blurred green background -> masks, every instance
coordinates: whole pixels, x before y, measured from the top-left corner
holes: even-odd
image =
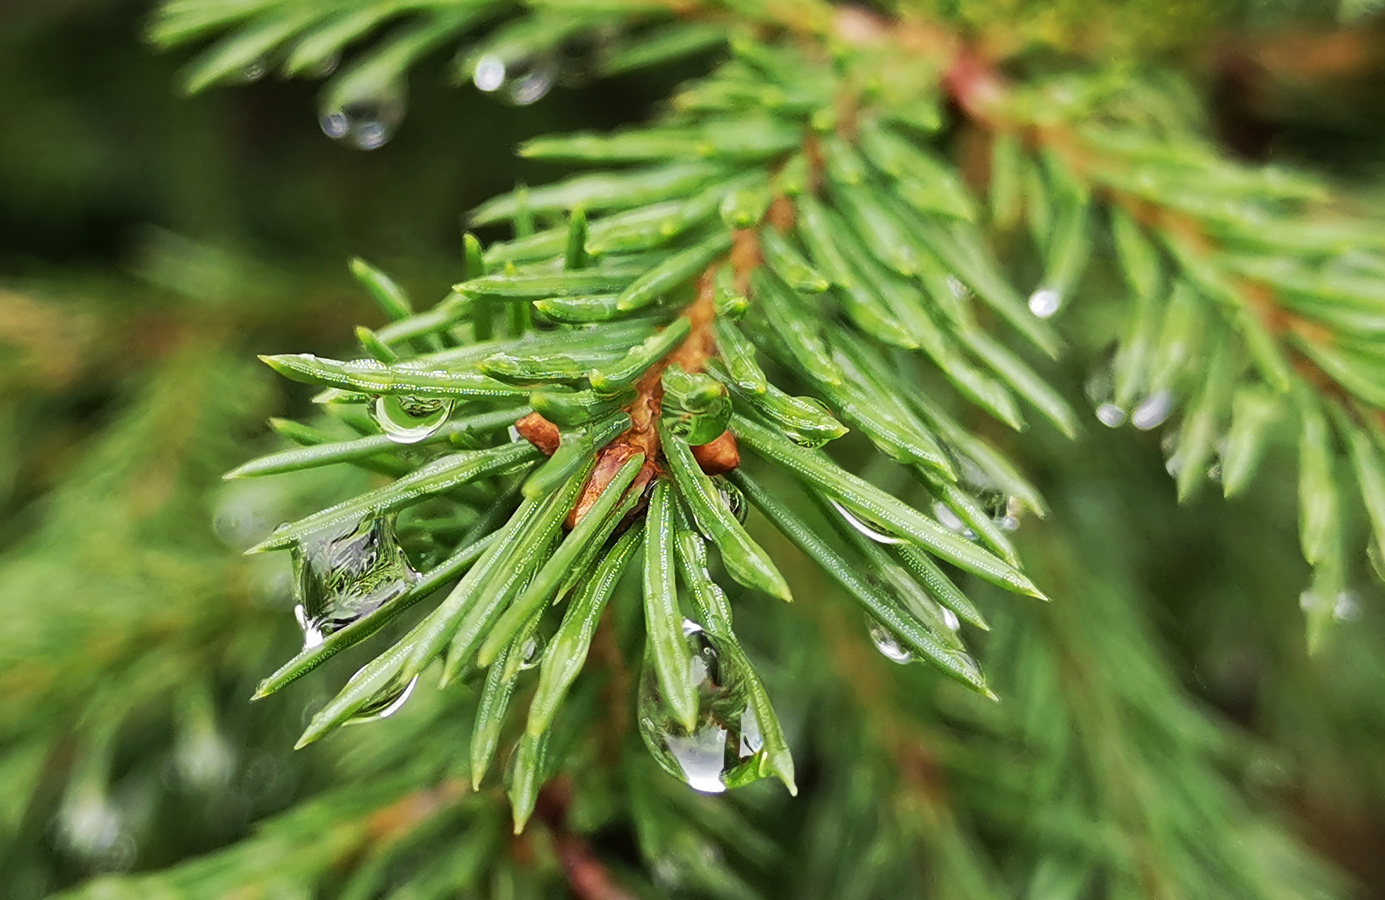
[[[40,897],[100,871],[155,868],[242,837],[252,824],[339,778],[331,747],[288,752],[309,708],[324,701],[329,685],[305,686],[271,706],[244,703],[256,681],[294,648],[285,560],[240,558],[248,536],[288,514],[248,488],[223,489],[219,473],[272,445],[263,420],[302,408],[305,399],[253,361],[255,353],[340,351],[356,323],[379,319],[347,274],[345,258],[359,254],[392,273],[422,302],[442,296],[457,273],[462,211],[522,178],[543,181],[552,171],[511,161],[512,145],[538,131],[605,126],[644,117],[680,76],[677,71],[555,92],[544,102],[520,110],[442,83],[443,66],[425,66],[412,77],[404,125],[383,149],[365,153],[331,142],[317,128],[315,85],[269,77],[188,99],[176,90],[182,58],[156,55],[141,39],[151,9],[143,0],[13,0],[0,6],[0,897]],[[1027,448],[1076,545],[1121,562],[1124,576],[1148,597],[1160,651],[1174,660],[1190,694],[1256,739],[1255,752],[1228,754],[1229,780],[1284,811],[1304,840],[1354,874],[1363,894],[1385,897],[1385,611],[1378,587],[1365,581],[1323,659],[1306,658],[1295,603],[1306,573],[1297,556],[1290,468],[1268,472],[1257,498],[1229,505],[1209,496],[1184,509],[1174,505],[1155,436],[1097,432],[1078,445]],[[1379,194],[1385,122],[1379,51],[1350,73],[1278,80],[1200,57],[1227,139],[1247,154],[1318,163],[1359,191]],[[1044,525],[1025,536],[1030,554],[1045,548]]]

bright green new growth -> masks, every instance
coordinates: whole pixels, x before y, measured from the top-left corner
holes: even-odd
[[[1093,396],[1101,422],[1155,428],[1174,415],[1170,463],[1180,499],[1194,494],[1218,465],[1227,495],[1245,489],[1255,472],[1268,423],[1285,415],[1300,422],[1301,538],[1315,581],[1305,598],[1310,640],[1319,640],[1348,573],[1338,457],[1346,450],[1381,554],[1385,549],[1385,353],[1376,337],[1385,313],[1385,229],[1365,222],[1308,222],[1324,192],[1302,176],[1226,163],[1155,83],[1133,79],[1121,90],[1053,76],[1016,87],[974,76],[964,49],[923,58],[834,29],[831,6],[807,1],[774,40],[732,34],[727,58],[678,93],[667,115],[647,127],[530,140],[520,153],[597,170],[496,198],[472,212],[473,225],[511,224],[515,237],[484,247],[468,234],[466,276],[440,304],[418,313],[389,277],[357,259],[351,268],[391,322],[360,334],[363,358],[265,357],[285,377],[332,389],[318,399],[363,432],[351,441],[327,441],[304,424],[280,429],[303,447],[244,464],[227,477],[250,477],[343,462],[385,472],[394,481],[278,530],[255,549],[284,549],[364,518],[424,508],[461,522],[462,536],[438,531],[433,565],[400,597],[308,647],[262,685],[258,697],[281,688],[461,575],[450,595],[368,665],[311,722],[300,743],[316,740],[436,663],[444,680],[483,679],[471,746],[472,781],[481,783],[500,747],[512,702],[529,702],[509,781],[517,829],[532,813],[563,704],[627,570],[641,572],[644,652],[671,718],[692,733],[706,692],[683,620],[704,629],[743,672],[762,741],[753,777],[773,774],[794,790],[793,762],[766,690],[732,628],[732,601],[751,619],[765,596],[790,599],[790,563],[758,521],[745,526],[746,501],[853,598],[890,641],[980,694],[994,697],[958,626],[988,627],[958,574],[1042,599],[1006,534],[1024,508],[1042,515],[1043,499],[1001,450],[981,436],[980,417],[1022,431],[1031,412],[1069,438],[1080,428],[1048,363],[1064,346],[1050,319],[1087,299],[1078,286],[1093,256],[1106,252],[1129,288],[1110,358]],[[641,3],[538,4],[473,47],[462,74],[480,79],[478,60],[531,58],[587,33],[617,28],[607,72],[655,63],[717,45],[719,36]],[[188,78],[194,90],[281,46],[296,72],[389,17],[327,13],[287,0],[264,9],[201,59]],[[432,5],[328,88],[329,110],[385,90],[417,57],[514,4],[460,0]],[[948,93],[992,144],[990,182],[978,189],[952,165],[940,108]],[[241,13],[198,16],[171,2],[157,33],[168,43],[233,26]],[[445,402],[450,413],[420,435],[377,412],[385,398]],[[1039,281],[1022,289],[994,251],[992,237],[1024,228]],[[847,471],[830,444],[851,430],[876,452],[867,471]],[[529,664],[539,669],[532,697],[519,688]],[[715,545],[727,580],[708,567],[706,545]],[[793,482],[820,507],[794,501]]]

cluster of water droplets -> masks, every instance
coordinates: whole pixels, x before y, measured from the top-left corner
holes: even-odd
[[[388,86],[374,93],[347,100],[323,110],[319,118],[320,127],[327,136],[361,150],[373,150],[382,146],[391,139],[402,122],[407,108],[407,94],[402,82]]]
[[[1172,412],[1175,398],[1173,392],[1166,388],[1156,389],[1128,410],[1114,402],[1111,375],[1103,370],[1099,370],[1088,379],[1085,387],[1086,393],[1094,408],[1096,419],[1109,428],[1117,428],[1129,423],[1139,430],[1145,431],[1154,429],[1163,424]]]
[[[640,733],[659,766],[701,792],[716,793],[757,778],[763,744],[759,723],[746,689],[747,674],[736,657],[723,651],[718,638],[685,619],[684,636],[692,655],[690,672],[698,687],[698,713],[695,727],[690,733],[680,724],[664,698],[652,663],[647,660],[642,673],[638,698],[638,714]]]
[[[451,399],[419,397],[408,395],[381,395],[370,405],[370,415],[385,435],[395,442],[406,444],[419,442],[435,434],[447,421],[454,407],[454,403]]]
[[[1355,621],[1360,615],[1361,611],[1357,596],[1354,592],[1342,590],[1327,598],[1320,592],[1311,589],[1301,593],[1299,600],[1300,608],[1306,613],[1312,614],[1326,606],[1330,606],[1332,619],[1338,622]]]
[[[554,53],[508,61],[499,55],[483,55],[476,63],[472,71],[473,84],[481,91],[495,94],[515,106],[527,106],[543,98],[557,82],[562,71],[558,55]]]
[[[321,643],[326,637],[397,598],[420,578],[410,565],[396,538],[393,517],[367,516],[357,521],[336,526],[303,539],[292,550],[298,602],[294,612],[304,633],[305,650]]]

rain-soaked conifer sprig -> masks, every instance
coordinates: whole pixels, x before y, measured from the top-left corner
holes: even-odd
[[[1254,169],[1224,158],[1167,89],[1134,77],[1117,89],[1066,77],[1008,89],[1001,99],[973,100],[972,114],[992,131],[990,203],[996,228],[1025,225],[1043,275],[1029,299],[1034,314],[1047,318],[1089,300],[1076,285],[1096,247],[1107,248],[1127,292],[1122,325],[1112,340],[1109,361],[1088,384],[1098,420],[1110,427],[1163,428],[1167,467],[1183,500],[1211,479],[1230,497],[1247,490],[1276,425],[1298,432],[1301,548],[1315,575],[1302,597],[1310,645],[1318,645],[1328,625],[1341,615],[1353,569],[1344,499],[1351,476],[1371,528],[1368,556],[1379,574],[1385,540],[1385,455],[1385,360],[1380,339],[1385,323],[1385,225],[1309,176],[1272,165]]]
[[[388,277],[359,260],[352,269],[392,321],[359,334],[364,356],[339,360],[298,354],[265,358],[282,375],[330,389],[318,399],[361,435],[345,442],[286,425],[303,447],[242,465],[238,477],[346,461],[394,476],[392,482],[279,529],[256,549],[291,549],[297,560],[306,648],[260,687],[262,697],[379,630],[433,591],[460,579],[410,630],[366,664],[314,718],[299,743],[395,710],[424,673],[482,683],[470,754],[473,781],[488,776],[511,717],[527,722],[507,777],[521,827],[554,751],[548,740],[610,605],[628,603],[645,622],[638,728],[660,766],[707,792],[775,775],[793,790],[793,764],[767,692],[731,623],[773,599],[791,599],[787,559],[766,549],[770,525],[825,571],[866,614],[872,639],[895,661],[921,660],[984,696],[994,696],[962,635],[987,624],[960,575],[1040,598],[1008,535],[1026,510],[1042,515],[1045,503],[1003,451],[979,436],[978,416],[1022,432],[1031,415],[1070,437],[1079,420],[1043,367],[1065,348],[1051,318],[1085,298],[1080,279],[1093,260],[1118,265],[1133,295],[1097,414],[1151,428],[1180,408],[1174,471],[1186,497],[1219,454],[1227,494],[1245,487],[1275,416],[1293,415],[1301,425],[1303,550],[1318,576],[1305,600],[1317,634],[1345,578],[1336,441],[1346,449],[1375,529],[1375,550],[1385,549],[1385,449],[1379,420],[1385,362],[1370,339],[1382,322],[1385,232],[1350,220],[1307,227],[1322,192],[1299,176],[1235,166],[1212,152],[1193,126],[1143,95],[1110,97],[1084,81],[1013,88],[950,40],[925,53],[845,30],[826,36],[832,55],[810,41],[830,6],[804,1],[792,37],[733,40],[711,75],[683,87],[660,120],[640,128],[534,138],[520,155],[590,168],[549,185],[516,189],[473,210],[474,225],[511,225],[515,237],[485,247],[468,235],[464,276],[441,303],[417,312]],[[633,26],[606,55],[608,71],[706,48],[713,38],[641,4],[535,4],[527,15],[503,20],[510,3],[439,3],[341,77],[344,84],[393,83],[420,53],[459,37],[483,17],[503,17],[462,59],[478,86],[557,49],[575,36]],[[351,40],[379,22],[339,21],[284,1],[213,50],[193,85],[227,74],[235,47],[257,49]],[[949,95],[994,145],[986,197],[948,161],[953,136],[941,112]],[[995,250],[995,234],[1022,224],[1031,236],[1039,284],[1029,293]],[[162,37],[168,42],[229,23],[193,4],[169,4]],[[853,431],[876,461],[854,473],[831,444]],[[817,510],[777,491],[792,481]],[[636,599],[616,590],[623,576],[639,583]],[[405,525],[421,547],[401,552]]]

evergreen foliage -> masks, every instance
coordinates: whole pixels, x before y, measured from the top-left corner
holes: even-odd
[[[1087,471],[1034,477],[1089,426],[1070,404],[1074,355],[1100,424],[1159,431],[1180,502],[1216,481],[1227,498],[1253,495],[1272,479],[1295,479],[1306,626],[1271,629],[1324,647],[1367,566],[1385,569],[1385,227],[1368,199],[1344,197],[1307,171],[1237,162],[1216,144],[1196,89],[1151,56],[1083,57],[1068,39],[1082,13],[1059,5],[1007,29],[985,4],[959,17],[925,3],[879,11],[812,0],[703,2],[436,0],[424,3],[168,0],[150,30],[159,45],[209,41],[184,78],[190,92],[269,66],[311,78],[353,54],[322,90],[322,130],[367,150],[389,140],[410,68],[449,47],[453,77],[527,105],[567,72],[594,78],[680,63],[702,68],[649,124],[529,139],[519,154],[582,171],[495,197],[469,213],[458,284],[423,309],[389,274],[358,258],[349,269],[384,316],[343,359],[289,353],[262,357],[280,375],[318,388],[311,414],[270,424],[290,444],[231,469],[232,491],[259,519],[305,510],[249,548],[290,553],[304,647],[258,683],[256,701],[336,671],[336,656],[367,649],[364,662],[310,718],[296,745],[348,740],[330,785],[232,846],[161,870],[92,881],[82,896],[309,896],[576,896],[1337,897],[1345,885],[1228,774],[1264,751],[1187,695],[1142,579],[1141,529]],[[91,541],[137,445],[198,390],[261,405],[235,389],[240,364],[188,354],[54,502],[30,554],[13,557],[12,578],[49,584],[52,548]],[[73,821],[100,824],[120,715],[90,732],[63,793]],[[197,620],[233,653],[263,661],[270,621],[229,611]],[[162,600],[131,589],[121,639],[188,640],[193,626],[160,623]],[[184,741],[213,740],[214,689],[195,681],[179,704]],[[131,709],[177,675],[132,666],[111,683]],[[191,459],[224,460],[224,433],[188,425]],[[1141,31],[1159,46],[1179,43],[1190,21],[1172,15]],[[143,536],[125,562],[156,567],[168,535]],[[1109,438],[1111,481],[1139,481]],[[215,583],[212,554],[172,560]],[[1288,434],[1298,450],[1291,477],[1277,448]],[[1385,718],[1377,702],[1361,727],[1377,736]],[[1250,611],[1223,584],[1219,607]],[[40,745],[10,765],[40,765]]]

